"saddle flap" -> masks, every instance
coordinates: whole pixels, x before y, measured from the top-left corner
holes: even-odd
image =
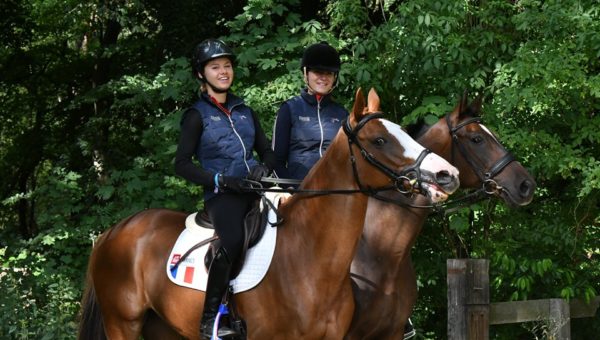
[[[237,277],[243,266],[245,261],[247,251],[258,243],[264,234],[268,219],[268,215],[269,211],[268,207],[261,209],[260,200],[256,200],[248,212],[246,213],[244,221],[244,238],[243,247],[240,256],[233,265],[230,277],[233,279]],[[221,241],[218,239],[211,242],[203,262],[208,270],[217,250],[221,247]],[[208,223],[212,226],[208,214],[204,213],[202,218],[206,218],[204,222]],[[198,218],[198,214],[194,220],[198,221]]]

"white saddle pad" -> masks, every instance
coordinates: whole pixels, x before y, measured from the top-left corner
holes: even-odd
[[[213,236],[214,230],[201,227],[196,224],[194,219],[196,212],[186,218],[186,227],[178,238],[167,261],[166,272],[171,281],[178,285],[204,291],[206,290],[208,274],[204,264],[204,258],[208,249],[208,244],[196,249],[176,268],[172,269],[174,264],[178,262],[182,255],[198,243]],[[233,288],[234,293],[239,293],[255,287],[265,275],[270,265],[275,249],[277,229],[268,224],[261,240],[253,247],[247,251],[244,265],[239,275],[229,283]],[[279,193],[266,193],[267,198],[277,206],[281,197],[290,195]],[[274,211],[270,210],[268,216],[269,223],[275,223],[277,219]]]

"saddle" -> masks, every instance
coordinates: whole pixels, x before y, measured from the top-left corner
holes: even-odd
[[[236,278],[243,266],[245,261],[247,250],[257,244],[264,234],[267,223],[269,209],[267,204],[261,212],[260,204],[261,200],[255,200],[250,209],[245,215],[244,224],[244,241],[242,251],[239,259],[233,264],[230,279]],[[210,242],[209,248],[204,259],[204,263],[207,269],[208,269],[217,251],[221,245],[221,240],[218,238]],[[214,229],[212,222],[209,217],[207,212],[203,210],[196,215],[195,222],[200,226],[205,228]]]

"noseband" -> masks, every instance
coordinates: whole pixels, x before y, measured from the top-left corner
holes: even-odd
[[[499,159],[496,163],[487,170],[481,164],[477,164],[467,151],[464,145],[460,143],[457,133],[457,131],[466,126],[473,123],[481,123],[481,117],[473,117],[466,120],[454,127],[452,127],[450,119],[450,114],[446,114],[446,119],[447,125],[452,138],[453,145],[457,146],[464,159],[468,162],[483,184],[483,190],[486,194],[491,195],[503,190],[503,189],[494,179],[506,166],[515,160],[514,156],[508,151],[494,138],[499,146],[506,151],[503,157]],[[454,165],[454,148],[452,148],[452,162]]]
[[[424,159],[431,151],[427,149],[424,149],[414,163],[398,173],[378,160],[359,143],[357,136],[359,131],[370,121],[374,119],[382,118],[385,116],[381,111],[364,116],[353,129],[350,125],[349,119],[345,119],[342,125],[344,131],[347,136],[349,145],[351,163],[355,180],[361,191],[366,192],[371,191],[375,194],[382,189],[375,189],[365,188],[361,183],[356,166],[356,159],[353,152],[352,143],[358,147],[363,158],[393,181],[396,190],[404,194],[412,194],[413,192],[422,190],[422,183],[420,167]]]

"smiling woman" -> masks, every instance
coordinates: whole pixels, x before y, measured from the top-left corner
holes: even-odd
[[[292,98],[283,103],[277,113],[273,135],[273,149],[277,157],[277,165],[275,171],[278,176],[284,178],[303,179],[311,168],[323,155],[341,126],[341,123],[349,113],[333,100],[331,93],[337,84],[339,71],[341,66],[340,58],[336,50],[327,43],[321,42],[307,47],[302,57],[301,66],[305,86],[300,95]]]

